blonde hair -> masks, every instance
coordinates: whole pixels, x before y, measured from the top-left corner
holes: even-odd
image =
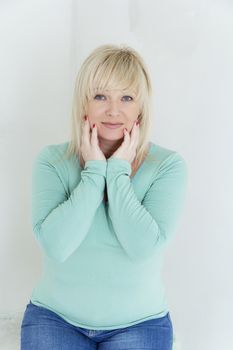
[[[146,156],[148,151],[149,137],[151,117],[151,103],[152,87],[148,71],[142,58],[134,49],[124,45],[119,46],[111,44],[106,44],[95,48],[83,62],[76,78],[73,99],[71,125],[71,137],[65,154],[69,157],[73,155],[78,156],[81,167],[84,167],[85,163],[80,150],[81,146],[81,136],[83,119],[86,113],[87,103],[97,90],[118,89],[133,91],[140,104],[141,112],[138,118],[140,122],[140,135],[135,158],[132,164],[132,176],[134,172],[140,165]]]

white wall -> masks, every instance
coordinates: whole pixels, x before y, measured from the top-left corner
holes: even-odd
[[[233,199],[232,124],[233,100],[233,3],[229,0],[162,0],[92,0],[74,1],[50,0],[32,1],[0,0],[0,152],[1,162],[0,183],[1,199],[0,210],[1,234],[0,257],[0,317],[22,314],[41,271],[41,256],[32,232],[30,211],[31,169],[33,158],[40,148],[46,144],[68,141],[72,95],[75,75],[84,57],[95,47],[104,43],[125,43],[139,50],[147,63],[151,73],[154,89],[154,126],[152,141],[180,152],[189,164],[189,184],[186,208],[176,239],[167,250],[164,268],[164,276],[176,340],[176,347],[180,350],[227,350],[233,347],[233,336],[231,331],[233,307],[232,259],[233,227],[231,219]],[[7,349],[7,329],[0,331],[0,349]]]

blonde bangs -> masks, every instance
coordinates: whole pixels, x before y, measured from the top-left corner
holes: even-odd
[[[134,93],[135,99],[142,102],[143,98],[144,84],[145,79],[142,75],[141,67],[139,65],[132,54],[126,53],[122,51],[111,55],[106,58],[102,62],[98,67],[96,71],[89,68],[90,74],[88,78],[87,95],[87,99],[91,98],[98,92],[115,89],[119,89],[129,93]],[[92,62],[94,68],[96,68],[96,62]],[[91,72],[95,72],[94,74]]]

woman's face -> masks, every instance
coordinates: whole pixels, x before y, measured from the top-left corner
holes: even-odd
[[[123,131],[126,127],[129,133],[133,126],[135,120],[137,120],[140,113],[140,107],[139,102],[135,99],[135,95],[131,92],[126,93],[120,90],[104,90],[106,91],[97,92],[91,100],[89,100],[87,108],[87,115],[92,128],[94,123],[97,125],[98,135],[101,138],[111,140],[116,140],[124,137]],[[109,125],[106,123],[119,124],[121,125],[113,126]]]

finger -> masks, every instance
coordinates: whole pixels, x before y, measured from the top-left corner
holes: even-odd
[[[129,133],[125,128],[124,131],[124,140],[123,141],[124,145],[128,146],[130,143],[130,137]]]
[[[97,125],[95,124],[93,124],[92,128],[91,139],[91,144],[94,145],[98,145],[97,129]],[[94,126],[95,125],[95,128]]]
[[[130,137],[131,135],[130,142],[131,140],[130,145],[130,146],[135,147],[137,145],[139,134],[139,126],[135,123],[138,121],[135,121],[132,129],[131,132]]]
[[[90,143],[90,123],[88,118],[88,116],[86,121],[84,118],[83,131],[83,143],[87,144],[88,146]]]

